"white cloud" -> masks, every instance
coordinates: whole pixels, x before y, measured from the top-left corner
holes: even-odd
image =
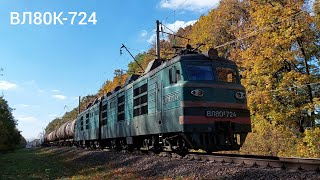
[[[33,123],[39,120],[36,119],[38,118],[36,118],[32,116],[22,116],[17,118],[19,122],[20,121],[29,123]]]
[[[6,81],[0,81],[0,90],[7,90],[12,89],[17,87],[17,85],[13,83]]]
[[[193,20],[185,22],[186,21],[182,21],[179,20],[175,21],[176,22],[169,24],[171,23],[167,24],[164,24],[173,31],[175,32],[179,30],[181,28],[185,28],[187,26],[192,25],[197,22],[197,20]]]
[[[148,34],[149,33],[145,30],[142,30],[140,33],[140,37],[143,38],[147,36]]]
[[[53,95],[52,97],[59,100],[65,100],[67,97],[63,95]]]
[[[38,93],[40,94],[45,93],[45,91],[41,89],[38,89]]]
[[[175,9],[173,10],[179,9],[193,11],[199,12],[203,12],[214,6],[218,5],[216,4],[221,0],[161,0],[160,3],[160,7],[170,9]]]
[[[30,105],[26,104],[19,104],[16,106],[25,107],[30,107]]]
[[[58,116],[55,114],[50,114],[49,117],[54,117],[54,118]]]
[[[153,33],[147,41],[149,44],[153,44],[156,40],[156,35],[154,32],[154,35]]]
[[[60,93],[60,90],[55,89],[50,91],[52,91],[52,92],[56,93]]]
[[[17,104],[16,107],[29,108],[40,108],[40,106],[39,105],[35,105],[23,104]]]
[[[163,24],[171,30],[166,29],[164,26],[164,31],[170,32],[170,30],[174,31],[175,32],[176,32],[181,28],[185,28],[187,26],[192,25],[197,22],[197,20],[185,21],[178,20],[173,23]],[[146,41],[150,44],[154,43],[156,38],[156,34],[155,33],[150,36],[150,38]]]

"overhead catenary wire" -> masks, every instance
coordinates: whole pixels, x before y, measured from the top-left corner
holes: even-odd
[[[165,22],[168,18],[174,14],[175,14],[175,13],[181,6],[185,4],[188,0],[186,0],[181,3],[181,4],[176,7],[178,8],[175,8],[173,12],[169,14],[166,18],[164,18],[163,22]]]
[[[135,49],[133,48],[127,47],[127,49],[141,53],[148,54],[148,55],[157,56],[156,54],[149,53],[142,50]]]
[[[172,30],[162,23],[160,21],[161,26],[165,27],[167,29],[173,33],[174,33],[176,32]]]
[[[296,85],[291,86],[277,89],[270,90],[258,91],[261,93],[271,92],[275,92],[286,91],[286,93],[289,89],[300,88],[300,89],[304,87],[311,86],[320,85],[320,80],[319,82],[309,83],[304,84],[296,86]],[[255,90],[254,93],[257,93]]]
[[[181,8],[188,0],[186,0],[184,1],[180,4],[167,16],[162,20],[162,25],[164,25],[164,22],[167,21],[168,18],[175,14],[177,10]],[[155,30],[153,27],[151,30],[147,31],[146,35],[139,38],[141,39],[137,40],[140,41],[147,38],[149,34],[153,31],[155,31]],[[220,3],[218,2],[217,2],[204,13],[201,16],[208,12],[218,5]],[[129,48],[128,46],[128,49],[131,49],[138,52],[143,52],[143,51],[135,49]],[[175,33],[174,31],[170,29],[166,26],[164,26],[172,32]],[[192,39],[189,38],[185,38],[189,40],[188,41]],[[140,42],[139,45],[141,45],[142,42]],[[125,44],[129,44],[131,43],[127,43]],[[151,55],[152,55],[154,54],[149,54]],[[139,47],[139,46],[135,46],[138,47]],[[146,53],[148,54],[150,53]]]
[[[187,0],[183,2],[174,10],[174,11],[161,22],[161,25],[173,33],[174,34],[172,34],[165,32],[162,31],[162,33],[163,33],[171,35],[178,37],[183,38],[188,40],[188,44],[189,43],[191,39],[187,37],[178,36],[177,34],[178,33],[174,31],[165,25],[164,23],[173,13],[174,15],[176,11],[183,5],[187,2]],[[217,6],[219,3],[219,1],[216,3],[208,9],[205,13],[201,14],[201,16],[205,15],[207,13]]]
[[[217,6],[220,2],[219,0],[217,3],[216,3],[211,7],[204,13],[200,16],[202,16],[206,14],[207,13],[208,13]]]

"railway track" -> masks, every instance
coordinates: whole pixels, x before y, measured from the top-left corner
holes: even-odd
[[[199,153],[190,153],[183,157],[174,153],[170,152],[160,152],[159,156],[175,158],[181,158],[193,160],[209,161],[227,163],[231,163],[256,167],[269,168],[291,169],[296,170],[300,170],[315,171],[320,172],[320,159],[306,158],[290,158],[270,156],[243,155],[235,154],[225,154],[215,153],[211,154]]]
[[[320,173],[320,158],[296,158],[282,157],[270,156],[250,155],[230,154],[214,153],[210,153],[190,152],[185,156],[183,157],[177,154],[170,151],[163,151],[158,154],[153,153],[152,151],[144,150],[135,150],[132,152],[125,150],[121,150],[121,152],[126,153],[134,153],[148,155],[153,154],[158,156],[179,159],[184,159],[200,161],[208,161],[225,163],[234,164],[245,165],[250,167],[273,168],[283,169],[298,170],[315,171]],[[106,148],[102,151],[107,151],[120,152],[115,150]]]

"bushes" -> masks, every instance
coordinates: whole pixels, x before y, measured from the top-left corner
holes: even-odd
[[[254,123],[253,128],[253,132],[248,135],[245,143],[240,150],[242,154],[249,154],[266,155],[288,157],[299,157],[316,158],[320,158],[320,128],[310,129],[307,130],[303,133],[299,133],[299,131],[294,131],[290,128],[286,127],[283,125],[275,125],[269,122],[261,117],[253,117],[252,119]]]
[[[0,152],[4,152],[9,151],[16,149],[19,145],[22,139],[22,137],[16,127],[16,122],[12,114],[12,110],[8,105],[7,101],[2,97],[0,97]]]

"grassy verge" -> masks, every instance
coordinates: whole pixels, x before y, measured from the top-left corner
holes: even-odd
[[[105,164],[85,163],[79,163],[71,159],[78,157],[78,154],[74,152],[70,152],[69,150],[54,148],[40,148],[38,149],[22,149],[12,153],[0,154],[0,179],[131,179],[137,177],[133,174],[125,174],[121,173],[121,169],[112,169],[110,164]]]
[[[66,172],[64,166],[58,162],[54,160],[47,155],[41,155],[39,149],[35,150],[27,149],[22,149],[15,152],[6,154],[2,154],[0,157],[0,179],[45,179],[58,178],[65,173],[69,172],[69,170]]]

